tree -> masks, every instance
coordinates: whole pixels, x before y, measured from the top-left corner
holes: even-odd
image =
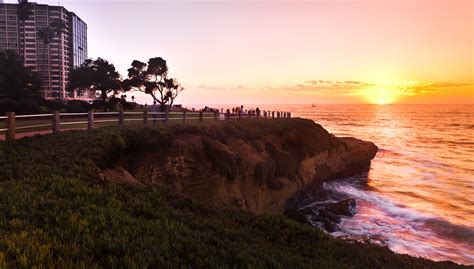
[[[175,78],[168,78],[168,67],[166,62],[162,57],[149,58],[148,63],[144,63],[137,60],[134,60],[128,70],[128,78],[122,82],[122,88],[126,90],[137,90],[148,94],[160,105],[161,111],[165,111],[165,109],[172,107],[174,101],[180,92],[185,89],[179,84]]]
[[[17,13],[18,20],[20,25],[21,38],[22,42],[20,43],[24,44],[25,36],[25,21],[29,19],[33,14],[33,4],[31,3],[27,0],[18,0]],[[23,50],[21,54],[22,56],[22,61],[24,65],[26,60],[25,56],[26,48],[27,47],[23,47]]]
[[[69,75],[69,81],[68,90],[73,93],[76,89],[80,92],[89,91],[98,93],[104,104],[110,93],[116,95],[121,90],[120,77],[113,64],[109,63],[108,61],[98,57],[96,60],[88,59],[79,67],[71,71]]]
[[[42,64],[43,62],[42,70],[42,74],[43,80],[44,82],[46,77],[50,78],[48,79],[49,83],[51,82],[50,77],[47,73],[46,56],[46,50],[50,51],[49,50],[49,46],[54,37],[58,37],[58,39],[63,32],[65,28],[65,23],[61,20],[63,19],[56,19],[51,22],[50,26],[45,27],[39,30],[38,33],[38,38],[42,40],[43,42],[43,47]],[[61,39],[60,42],[62,42]],[[44,91],[43,94],[44,96]]]
[[[24,66],[17,54],[10,52],[0,52],[0,99],[13,99],[17,100],[29,98],[38,97],[41,91],[41,81],[37,73],[32,71]]]

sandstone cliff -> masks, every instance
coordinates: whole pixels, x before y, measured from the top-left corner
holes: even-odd
[[[192,198],[212,205],[223,206],[234,206],[256,213],[269,213],[282,212],[288,199],[303,187],[313,183],[360,172],[368,166],[378,150],[373,143],[350,138],[338,138],[328,133],[324,128],[310,120],[300,119],[277,119],[273,120],[248,120],[240,122],[213,123],[203,126],[178,130],[169,135],[167,142],[160,147],[148,148],[131,148],[127,154],[118,161],[117,165],[124,168],[142,183],[157,183],[165,185]]]

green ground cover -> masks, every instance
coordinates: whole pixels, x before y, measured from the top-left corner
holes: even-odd
[[[257,136],[267,132],[279,133],[284,128],[296,128],[305,121],[283,119],[263,121],[251,120],[239,123],[230,122],[160,125],[153,129],[107,127],[89,131],[73,131],[0,143],[0,268],[176,268],[412,268],[440,268],[455,267],[453,263],[436,263],[403,255],[397,255],[386,248],[368,244],[352,243],[332,238],[313,228],[287,219],[281,215],[269,215],[257,216],[239,210],[208,207],[175,194],[159,186],[152,185],[138,187],[100,182],[96,177],[100,170],[112,166],[119,157],[131,148],[144,147],[149,148],[166,146],[175,133],[199,133],[221,136],[231,132],[236,136],[246,137]]]

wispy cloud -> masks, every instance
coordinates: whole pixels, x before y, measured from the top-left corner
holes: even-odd
[[[341,81],[321,80],[307,80],[309,81],[293,82],[287,83],[278,81],[263,87],[244,85],[219,86],[202,84],[194,87],[200,90],[215,92],[219,91],[226,92],[258,92],[262,90],[269,94],[280,94],[324,95],[335,96],[361,96],[380,91],[389,91],[399,96],[408,96],[421,95],[451,90],[455,88],[462,87],[472,86],[474,85],[463,83],[441,82],[413,81],[406,81],[386,83],[378,83],[350,80]]]
[[[266,86],[265,89],[269,91],[288,92],[294,92],[318,95],[335,95],[344,96],[364,95],[369,91],[388,90],[395,91],[398,95],[407,96],[419,95],[438,92],[455,88],[460,87],[472,86],[473,85],[460,83],[444,82],[408,81],[405,81],[393,83],[381,84],[369,82],[348,80],[344,81],[316,80],[311,80],[298,83],[289,84],[285,85],[280,83]]]
[[[264,88],[271,91],[280,91],[297,92],[315,94],[340,95],[355,95],[359,93],[359,91],[374,86],[374,84],[369,83],[361,81],[340,81],[318,80],[313,80],[309,81],[305,81],[300,83],[289,85],[270,85]]]
[[[413,81],[405,81],[396,86],[400,90],[400,94],[408,96],[418,95],[425,94],[434,93],[455,88],[462,87],[471,86],[473,85],[463,83],[441,82],[435,82]]]

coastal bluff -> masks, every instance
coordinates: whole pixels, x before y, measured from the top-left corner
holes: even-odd
[[[125,182],[139,185],[158,184],[166,186],[176,192],[213,206],[227,206],[236,207],[256,214],[267,213],[283,213],[286,202],[298,191],[312,184],[335,178],[356,174],[366,169],[376,154],[378,149],[373,143],[351,138],[339,138],[329,133],[320,125],[310,120],[295,118],[292,119],[248,120],[221,123],[219,122],[202,125],[175,126],[171,132],[160,133],[161,141],[149,146],[142,141],[136,146],[130,146],[118,157],[113,166],[102,171],[102,180]],[[150,139],[160,140],[149,133]]]

